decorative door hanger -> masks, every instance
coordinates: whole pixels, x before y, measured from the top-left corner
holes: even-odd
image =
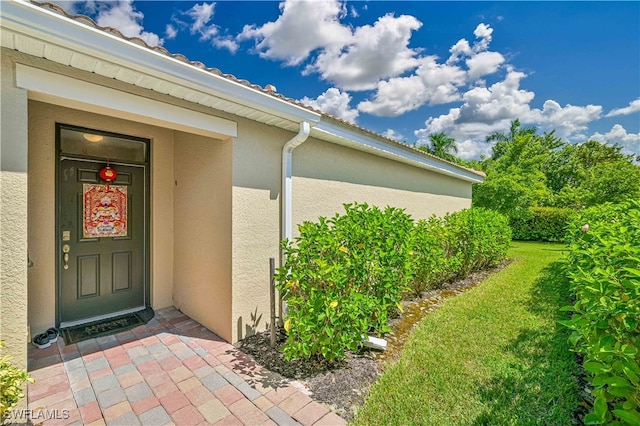
[[[83,184],[83,238],[110,237],[120,237],[127,236],[127,187],[119,185]]]

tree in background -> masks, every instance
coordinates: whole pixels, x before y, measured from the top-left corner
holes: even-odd
[[[514,120],[511,124],[509,133],[494,133],[486,138],[487,141],[497,141],[491,157],[476,163],[487,175],[484,183],[474,185],[473,205],[490,208],[512,217],[522,216],[531,207],[559,207],[580,208],[601,204],[605,202],[620,202],[630,198],[640,198],[640,167],[633,163],[633,156],[622,154],[620,146],[603,144],[596,141],[587,141],[583,144],[573,145],[563,141],[552,132],[539,135],[535,128],[521,128],[519,120]]]
[[[561,207],[578,208],[597,205],[607,202],[621,202],[631,198],[640,198],[640,167],[633,163],[633,155],[626,155],[621,152],[621,147],[617,145],[612,146],[591,140],[579,145],[566,144],[560,150],[553,152],[543,169],[547,179],[547,184],[554,194],[550,205]]]
[[[497,159],[501,157],[507,149],[509,143],[515,141],[516,136],[531,135],[535,135],[537,131],[535,127],[527,127],[525,128],[521,127],[520,119],[516,119],[511,122],[509,133],[507,135],[503,132],[494,132],[485,138],[487,142],[497,142],[492,149],[492,158]]]
[[[455,139],[447,136],[445,132],[430,134],[429,138],[430,140],[430,144],[426,146],[421,146],[418,148],[445,160],[457,162],[457,159],[454,154],[457,154],[458,150]]]

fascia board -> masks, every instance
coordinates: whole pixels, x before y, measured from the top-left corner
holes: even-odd
[[[472,172],[438,160],[429,158],[402,147],[367,136],[355,131],[339,126],[324,120],[311,128],[311,135],[319,139],[334,142],[353,147],[355,145],[361,147],[367,151],[371,151],[377,153],[377,155],[443,174],[474,183],[482,183],[484,178]]]
[[[111,34],[74,21],[66,17],[20,0],[2,1],[1,13],[2,27],[39,39],[46,43],[54,43],[84,54],[127,67],[136,71],[221,98],[257,110],[297,122],[304,121],[315,123],[320,119],[321,115],[312,111],[230,80],[163,54],[133,43]]]

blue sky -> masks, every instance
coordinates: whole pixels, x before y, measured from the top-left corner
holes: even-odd
[[[477,158],[491,151],[484,137],[495,131],[506,131],[515,117],[546,132],[555,129],[557,135],[574,144],[590,139],[623,145],[625,152],[640,154],[640,2],[519,2],[347,1],[321,0],[291,1],[124,1],[57,2],[70,12],[91,16],[99,25],[116,27],[128,36],[138,36],[148,42],[256,84],[276,86],[278,92],[376,132],[410,143],[427,143],[429,134],[443,131],[456,139],[462,158]]]

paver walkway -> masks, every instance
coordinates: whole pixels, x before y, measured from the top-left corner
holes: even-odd
[[[276,374],[263,369],[247,356],[200,324],[172,308],[156,311],[156,315],[148,324],[127,332],[68,345],[60,337],[57,344],[45,349],[30,348],[28,370],[36,382],[28,386],[28,407],[32,412],[32,419],[35,424],[136,425],[193,425],[208,424],[231,425],[345,425],[345,421],[323,405],[313,400],[296,386]]]

